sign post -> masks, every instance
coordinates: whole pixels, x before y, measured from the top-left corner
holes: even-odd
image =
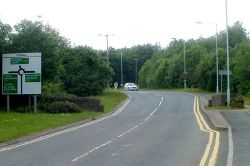
[[[221,77],[221,93],[223,89],[222,88],[223,80],[223,76],[227,75],[227,70],[219,70],[219,73],[218,73]],[[232,74],[231,70],[230,72],[229,70],[229,74]]]
[[[34,96],[41,94],[41,53],[14,53],[12,54],[3,54],[2,59],[2,93],[3,95],[7,95],[7,110],[9,110],[9,95],[36,95]],[[34,112],[36,112],[37,108],[37,101],[35,96],[34,98]]]

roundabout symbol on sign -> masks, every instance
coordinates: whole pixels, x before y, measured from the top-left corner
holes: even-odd
[[[21,78],[21,84],[20,82],[21,86],[20,85],[21,88],[21,95],[23,92],[23,75],[27,73],[35,73],[35,71],[25,71],[25,69],[20,66],[22,65],[19,65],[19,70],[17,71],[10,71],[7,73],[17,73]]]

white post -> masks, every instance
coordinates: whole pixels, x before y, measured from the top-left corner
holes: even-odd
[[[219,72],[218,69],[219,71],[218,67],[219,69],[218,64],[218,37],[217,28],[217,24],[215,24],[216,26],[216,80],[217,78],[216,83],[216,93],[219,93],[219,80],[218,82],[219,78],[218,73]]]
[[[136,63],[135,70],[135,84],[139,84],[137,82],[137,64],[139,59],[134,59]]]
[[[121,83],[120,83],[122,86],[123,82],[123,68],[122,59],[123,61],[122,56],[122,50],[121,52]]]
[[[108,40],[108,36],[110,35],[106,35],[106,39],[107,47],[107,57],[108,65],[108,67],[110,62],[109,61],[109,51]]]
[[[223,81],[223,76],[221,74],[221,94],[223,91],[222,87],[223,83],[222,84]]]
[[[184,87],[186,90],[186,78],[187,80],[186,76],[187,78],[186,73],[186,52],[185,39],[184,41]]]
[[[37,113],[37,95],[34,95],[34,113]]]
[[[10,112],[10,98],[8,94],[7,97],[7,112]]]
[[[230,69],[229,64],[229,41],[228,26],[228,19],[227,4],[227,0],[225,0],[226,17],[226,37],[227,43],[226,41],[227,45],[227,106],[230,106],[230,78],[229,67]]]

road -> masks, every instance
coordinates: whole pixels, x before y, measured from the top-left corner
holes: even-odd
[[[235,166],[249,166],[250,164],[250,157],[249,159],[250,153],[249,154],[250,144],[250,132],[249,134],[250,128],[250,117],[248,113],[243,111],[238,111],[240,110],[236,111],[223,111],[222,114],[227,120],[230,124],[232,128],[233,133],[234,147],[234,158],[233,162]]]
[[[33,140],[4,149],[0,149],[0,165],[7,166],[99,166],[167,166],[165,165],[174,166],[190,166],[199,165],[203,156],[210,138],[208,133],[201,130],[197,122],[197,119],[194,113],[194,96],[179,93],[169,92],[142,92],[127,92],[131,97],[130,101],[122,111],[114,115],[88,124],[46,137],[37,140]]]

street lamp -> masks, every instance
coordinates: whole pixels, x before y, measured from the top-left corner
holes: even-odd
[[[106,37],[107,49],[107,55],[108,67],[110,63],[109,58],[109,45],[108,40],[109,36],[114,36],[114,34],[99,34],[99,36],[105,36]]]
[[[135,70],[135,84],[139,84],[137,82],[137,64],[139,59],[134,59],[136,63]]]
[[[218,71],[219,73],[218,69],[219,71],[218,66],[218,39],[217,24],[215,23],[210,23],[196,22],[198,24],[205,24],[214,25],[216,29],[216,93],[219,93],[219,86],[218,79],[219,79],[218,76],[219,75]]]
[[[122,61],[123,63],[122,55],[123,57],[122,52],[121,50],[121,81],[120,85],[122,88],[123,84],[123,66]]]
[[[182,40],[183,40],[184,52],[183,51],[184,57],[184,71],[183,75],[184,81],[184,87],[186,90],[186,82],[187,78],[186,65],[186,43],[185,45],[186,41],[183,39],[179,39]],[[177,40],[177,38],[172,38],[173,40]]]
[[[229,68],[229,41],[228,26],[228,20],[227,5],[227,0],[225,0],[225,4],[226,20],[226,30],[227,46],[227,106],[230,106],[230,75],[229,71],[230,73]]]

